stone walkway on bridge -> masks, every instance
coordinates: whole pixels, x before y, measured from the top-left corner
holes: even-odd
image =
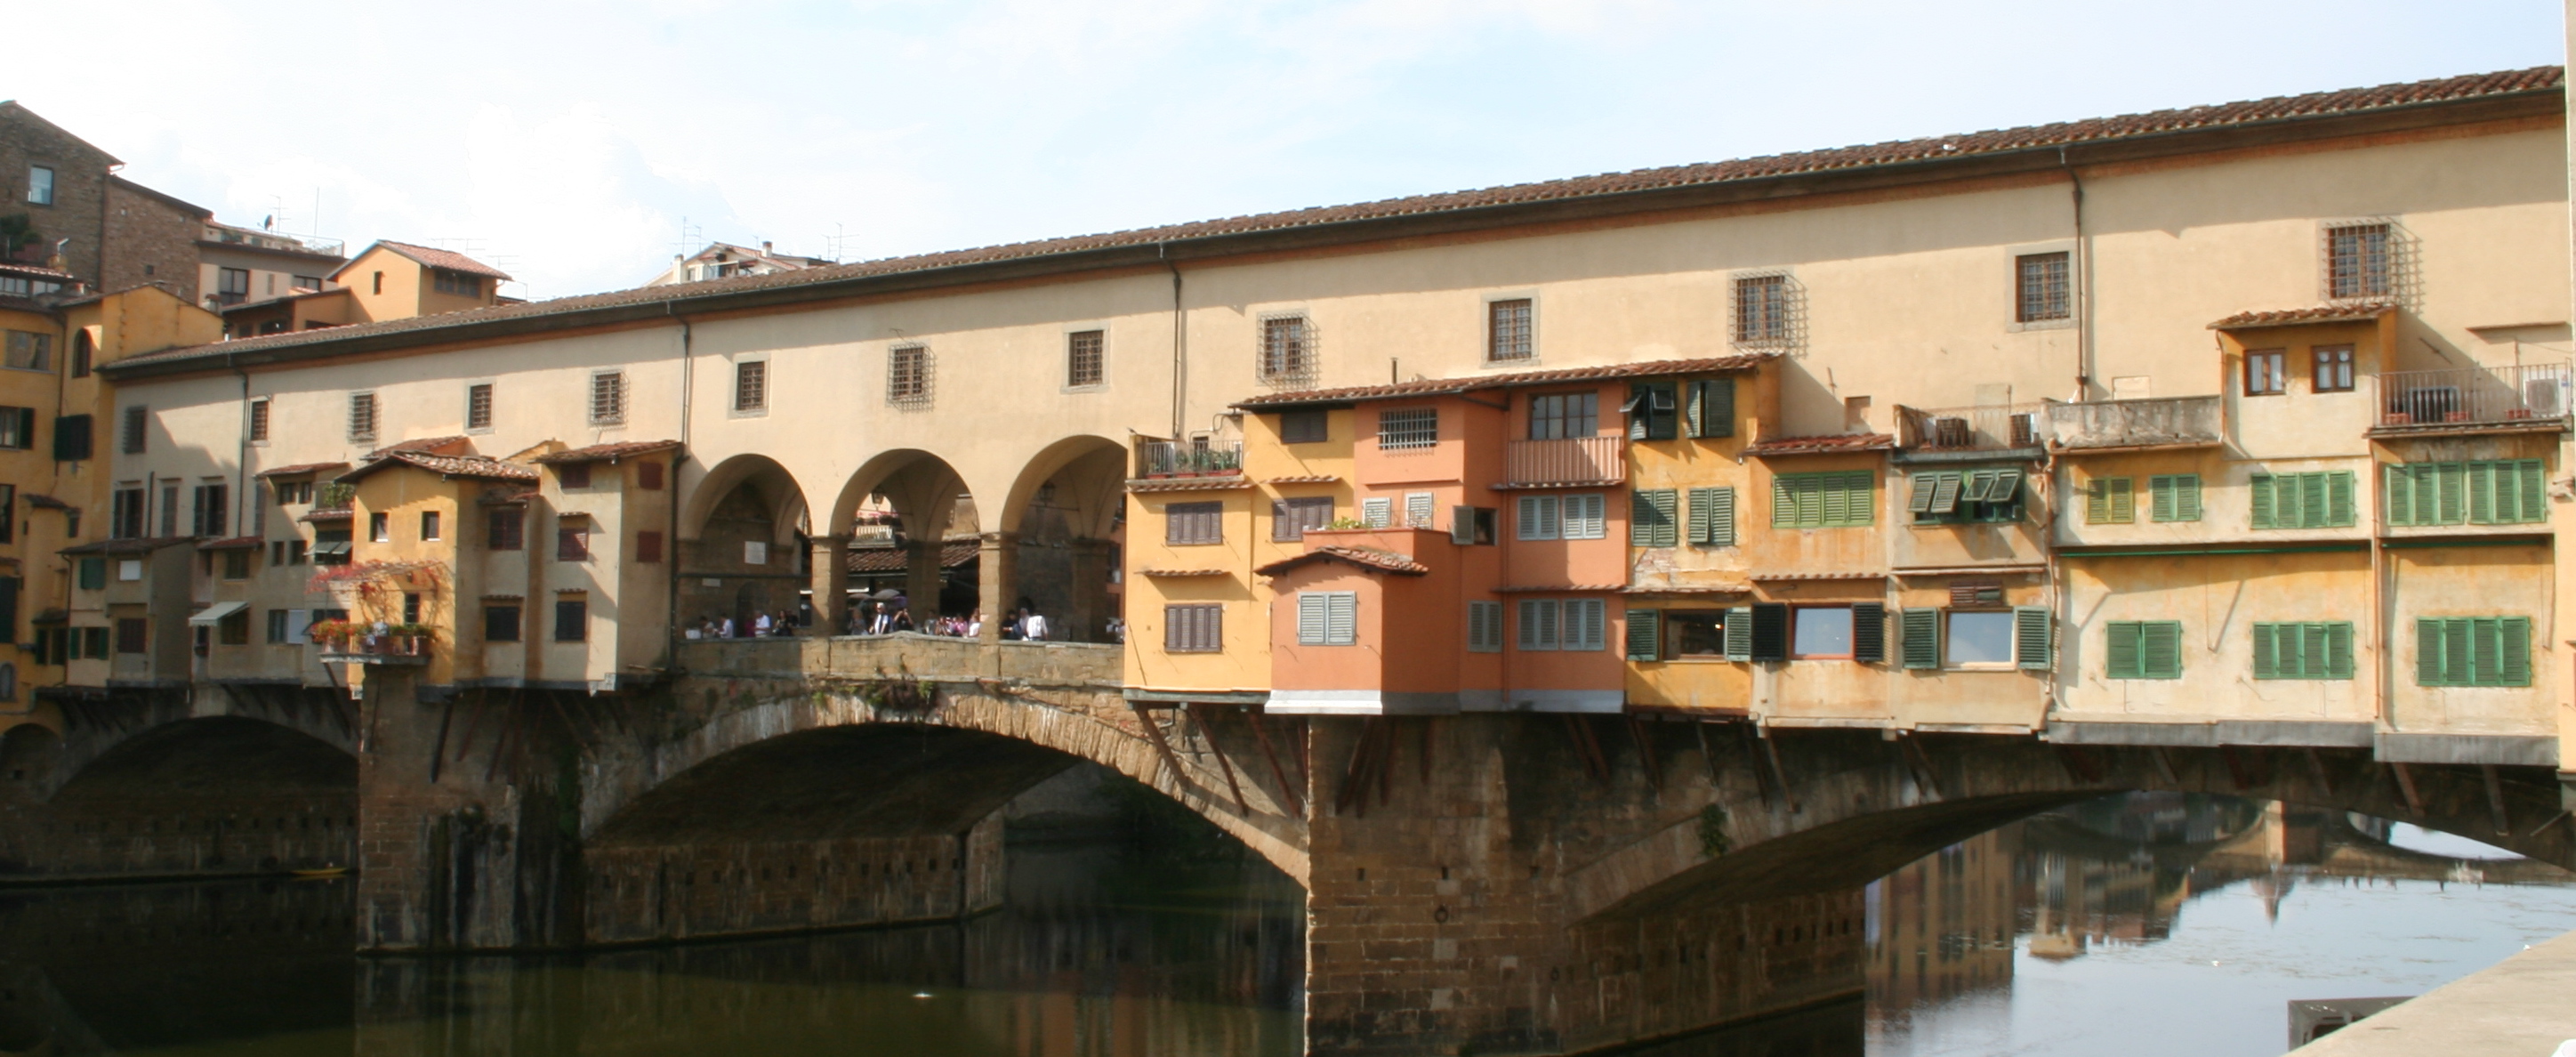
[[[2576,931],[2531,947],[2488,969],[2443,986],[2291,1052],[2299,1057],[2415,1057],[2438,1054],[2448,1057],[2550,1057],[2576,1037]]]

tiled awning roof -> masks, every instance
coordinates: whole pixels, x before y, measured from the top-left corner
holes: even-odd
[[[2389,302],[2366,302],[2316,306],[2293,309],[2240,312],[2209,324],[2209,329],[2218,330],[2253,329],[2268,327],[2369,321],[2396,310],[2397,306]]]
[[[1745,454],[1753,456],[1775,456],[1879,451],[1892,450],[1896,447],[1893,436],[1885,434],[1849,434],[1778,438],[1759,442],[1745,449]]]
[[[200,550],[218,550],[257,549],[265,543],[262,538],[255,536],[243,536],[217,540],[200,540],[197,545]]]
[[[536,457],[533,461],[540,464],[552,465],[606,460],[613,461],[628,457],[679,448],[679,442],[674,440],[617,442],[566,450]]]
[[[1233,406],[1245,408],[1270,408],[1459,394],[1471,391],[1589,381],[1751,371],[1777,354],[1759,353],[1712,358],[1650,361],[1501,374],[1422,380],[1384,385],[1274,393],[1243,400]]]
[[[381,470],[402,466],[426,470],[446,477],[533,482],[538,479],[538,472],[531,467],[477,455],[435,455],[415,451],[398,450],[385,452],[361,466],[341,475],[338,480],[350,483]]]
[[[1177,491],[1207,491],[1228,490],[1249,487],[1252,483],[1249,478],[1238,473],[1217,476],[1129,479],[1126,483],[1126,491],[1138,493]]]
[[[256,476],[263,478],[315,474],[327,471],[338,471],[346,469],[350,464],[346,462],[327,462],[289,465],[261,471]]]
[[[889,573],[908,571],[910,550],[903,547],[869,547],[849,549],[846,567],[852,573]],[[976,559],[979,551],[978,540],[949,540],[942,544],[940,558],[941,568],[954,568]]]
[[[1410,575],[1428,574],[1429,567],[1405,555],[1374,548],[1338,545],[1326,545],[1258,568],[1254,571],[1263,576],[1274,576],[1317,561],[1339,561],[1370,571]]]

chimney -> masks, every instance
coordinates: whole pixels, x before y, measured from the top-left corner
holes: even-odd
[[[764,256],[769,256],[773,255],[772,242],[765,239],[761,244],[761,251]]]

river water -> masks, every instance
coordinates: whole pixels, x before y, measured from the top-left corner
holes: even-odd
[[[361,959],[350,954],[350,882],[278,880],[0,891],[0,1053],[215,1055],[801,1055],[814,1054],[1101,1055],[1296,1054],[1299,1044],[1302,910],[1297,885],[1215,833],[1169,822],[1154,830],[1013,840],[1007,907],[965,923],[602,953],[583,958]],[[1931,855],[1869,886],[1869,997],[1654,1047],[1656,1057],[2203,1054],[2275,1055],[2287,1048],[2287,1001],[2416,994],[2576,926],[2576,889],[2565,875],[2459,839],[2240,800],[2139,795],[2102,800],[2006,827]]]

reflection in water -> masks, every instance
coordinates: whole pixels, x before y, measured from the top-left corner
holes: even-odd
[[[1143,842],[1113,838],[1014,846],[1007,907],[964,923],[596,953],[579,958],[361,959],[349,955],[349,883],[245,882],[24,892],[0,898],[0,1051],[60,1053],[428,1055],[651,1054],[1293,1054],[1299,1050],[1303,895],[1293,882],[1229,841]]]

